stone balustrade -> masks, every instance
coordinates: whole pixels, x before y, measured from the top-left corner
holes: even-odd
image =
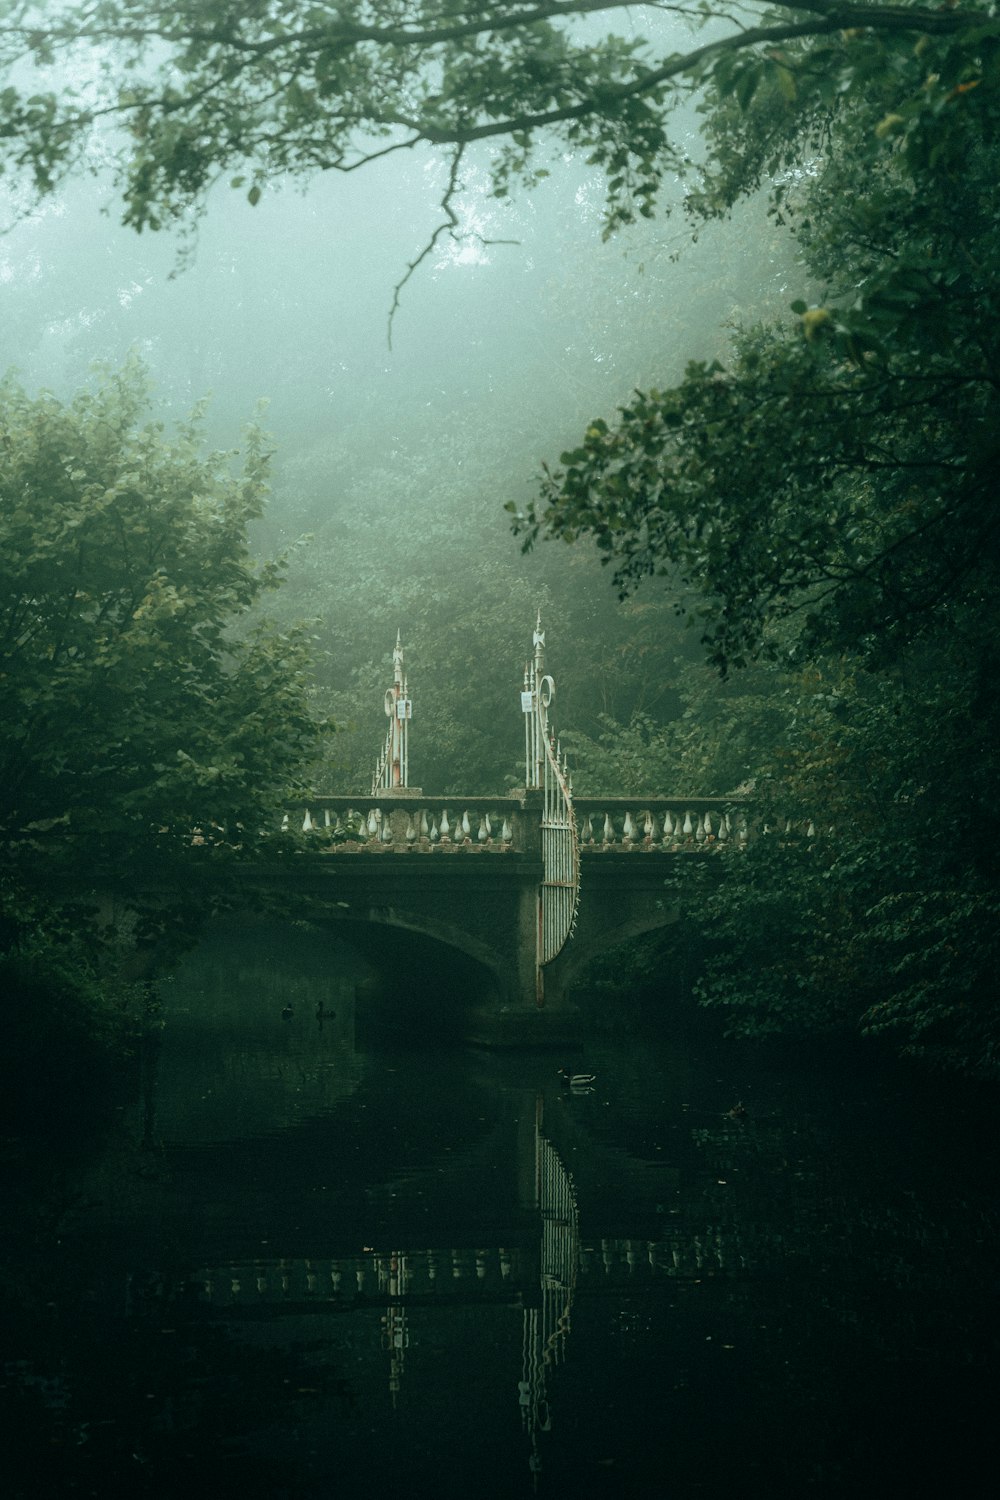
[[[384,851],[524,853],[534,848],[533,833],[540,815],[522,796],[430,797],[409,791],[360,796],[318,796],[284,815],[282,830],[314,836],[318,852],[335,854]],[[809,817],[762,824],[749,803],[742,799],[647,797],[625,798],[573,797],[580,851],[587,858],[611,852],[662,853],[700,852],[744,847],[752,838],[765,834],[814,837],[817,829]]]
[[[717,798],[647,798],[574,798],[580,847],[585,855],[610,851],[678,852],[745,845],[752,834],[748,805],[737,800]]]
[[[576,796],[573,800],[581,851],[586,855],[611,851],[682,852],[744,847],[755,837],[772,835],[787,839],[816,837],[816,826],[811,818],[763,820],[748,800],[737,798],[675,798],[671,797],[591,798]]]
[[[320,796],[284,816],[282,829],[315,836],[318,850],[335,854],[384,851],[425,853],[458,851],[491,853],[522,852],[529,847],[525,804],[519,797],[428,797],[409,789],[392,793],[384,791],[373,796]]]

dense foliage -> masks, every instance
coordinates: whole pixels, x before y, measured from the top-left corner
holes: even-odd
[[[23,997],[46,990],[38,974],[48,973],[58,1019],[72,972],[90,1009],[104,978],[120,1001],[128,949],[193,927],[225,892],[218,879],[199,890],[197,863],[221,851],[246,853],[275,821],[321,744],[322,725],[309,711],[305,640],[246,623],[260,595],[278,581],[279,569],[251,563],[246,533],[263,502],[266,462],[258,437],[251,435],[242,474],[233,473],[230,455],[203,455],[196,418],[173,438],[145,418],[148,395],[141,371],[133,366],[66,405],[45,394],[32,399],[10,380],[0,388],[0,830],[4,850],[2,955],[6,993],[12,1015],[31,1014],[31,1036],[48,1035],[44,1007]]]
[[[728,360],[693,364],[677,387],[638,393],[612,424],[598,418],[543,484],[541,503],[517,519],[530,544],[540,535],[594,538],[626,594],[645,576],[678,567],[700,596],[696,610],[711,659],[725,673],[754,659],[774,662],[772,702],[784,722],[758,740],[753,773],[772,830],[804,812],[828,830],[811,847],[771,834],[733,872],[722,893],[710,883],[698,900],[716,944],[701,991],[708,1003],[725,1007],[737,1029],[760,1033],[850,1024],[895,1036],[907,1052],[995,1075],[1000,1064],[1000,1024],[993,984],[998,909],[996,839],[998,713],[991,687],[1000,647],[997,510],[1000,219],[994,189],[1000,157],[1000,54],[992,28],[958,39],[847,36],[833,53],[812,41],[785,52],[786,86],[772,89],[764,63],[716,80],[709,135],[714,152],[696,212],[719,212],[762,171],[774,174],[773,209],[795,226],[808,270],[824,289],[817,305],[793,304],[796,320],[743,330]]]
[[[870,71],[863,61],[860,77],[850,56],[852,31],[867,27],[911,48],[916,37],[962,37],[990,26],[991,6],[966,11],[843,0],[808,0],[798,5],[642,7],[652,40],[632,34],[627,0],[516,0],[512,3],[370,0],[332,5],[306,0],[233,4],[228,0],[105,0],[98,6],[10,4],[0,36],[7,58],[45,68],[71,65],[93,48],[114,48],[107,77],[79,69],[72,92],[6,90],[0,103],[8,156],[44,192],[80,159],[88,130],[108,115],[124,123],[128,135],[114,149],[129,224],[143,230],[181,219],[222,173],[236,172],[233,185],[257,202],[271,176],[351,171],[380,157],[428,143],[445,151],[450,163],[448,206],[459,178],[464,150],[479,140],[499,142],[492,170],[495,191],[539,176],[533,149],[542,133],[590,154],[606,175],[610,227],[651,212],[664,176],[688,167],[688,151],[672,129],[671,107],[702,79],[746,105],[756,91],[786,99],[799,85],[797,41],[819,39],[807,92],[811,112],[836,100],[845,69],[849,86],[865,87]],[[759,172],[781,154],[781,123],[742,152]],[[600,34],[585,21],[616,15],[626,34]],[[705,39],[692,46],[691,31],[704,26]]]
[[[886,49],[886,80],[832,113],[827,156],[809,159],[809,171],[794,193],[785,183],[778,194],[781,211],[796,224],[809,267],[826,288],[822,306],[795,305],[799,323],[746,331],[728,363],[692,364],[679,387],[636,395],[613,428],[598,419],[545,485],[545,511],[529,516],[529,535],[594,536],[625,591],[646,574],[679,564],[710,600],[703,609],[707,644],[722,669],[759,649],[766,626],[782,615],[807,613],[805,648],[858,647],[887,656],[919,635],[969,589],[989,592],[997,538],[991,491],[997,462],[997,214],[995,195],[997,104],[989,89],[955,97],[946,114],[914,125],[917,142],[889,141],[883,113],[898,91],[891,49]],[[973,73],[967,50],[951,60],[952,81]],[[1000,52],[984,85],[1000,82]]]
[[[247,527],[262,507],[266,465],[258,437],[251,437],[243,474],[233,476],[228,455],[202,456],[196,420],[172,439],[142,417],[147,395],[134,369],[65,405],[45,396],[30,398],[10,382],[0,391],[0,590],[2,598],[2,798],[0,822],[6,847],[19,861],[46,835],[55,850],[88,842],[87,864],[111,840],[126,838],[134,854],[159,851],[166,829],[182,839],[206,819],[254,828],[301,775],[302,761],[317,747],[317,731],[303,687],[304,643],[256,628],[236,634],[234,628],[279,576],[275,565],[254,566],[247,550]]]

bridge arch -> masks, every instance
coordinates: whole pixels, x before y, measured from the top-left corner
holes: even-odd
[[[502,967],[502,959],[491,946],[456,925],[427,914],[415,913],[389,906],[373,906],[362,912],[328,907],[323,914],[326,922],[340,922],[357,926],[389,927],[422,935],[448,948],[456,950],[498,976]]]

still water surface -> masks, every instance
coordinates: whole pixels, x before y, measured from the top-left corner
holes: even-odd
[[[13,1350],[5,1372],[40,1409],[38,1487],[19,1459],[14,1492],[128,1496],[363,1497],[706,1497],[989,1494],[997,1390],[997,1180],[988,1111],[914,1077],[844,1060],[783,1060],[702,1038],[599,1033],[571,1063],[597,1073],[591,1091],[561,1088],[551,1055],[501,1055],[398,1038],[368,1026],[354,987],[363,972],[344,950],[291,934],[224,937],[202,948],[168,986],[134,1115],[103,1157],[71,1182],[76,1208],[36,1250],[30,1284],[50,1289],[42,1348]]]

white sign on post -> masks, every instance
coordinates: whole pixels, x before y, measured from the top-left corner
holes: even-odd
[[[521,705],[523,713],[530,713],[534,705],[534,694],[530,691],[521,691]]]

